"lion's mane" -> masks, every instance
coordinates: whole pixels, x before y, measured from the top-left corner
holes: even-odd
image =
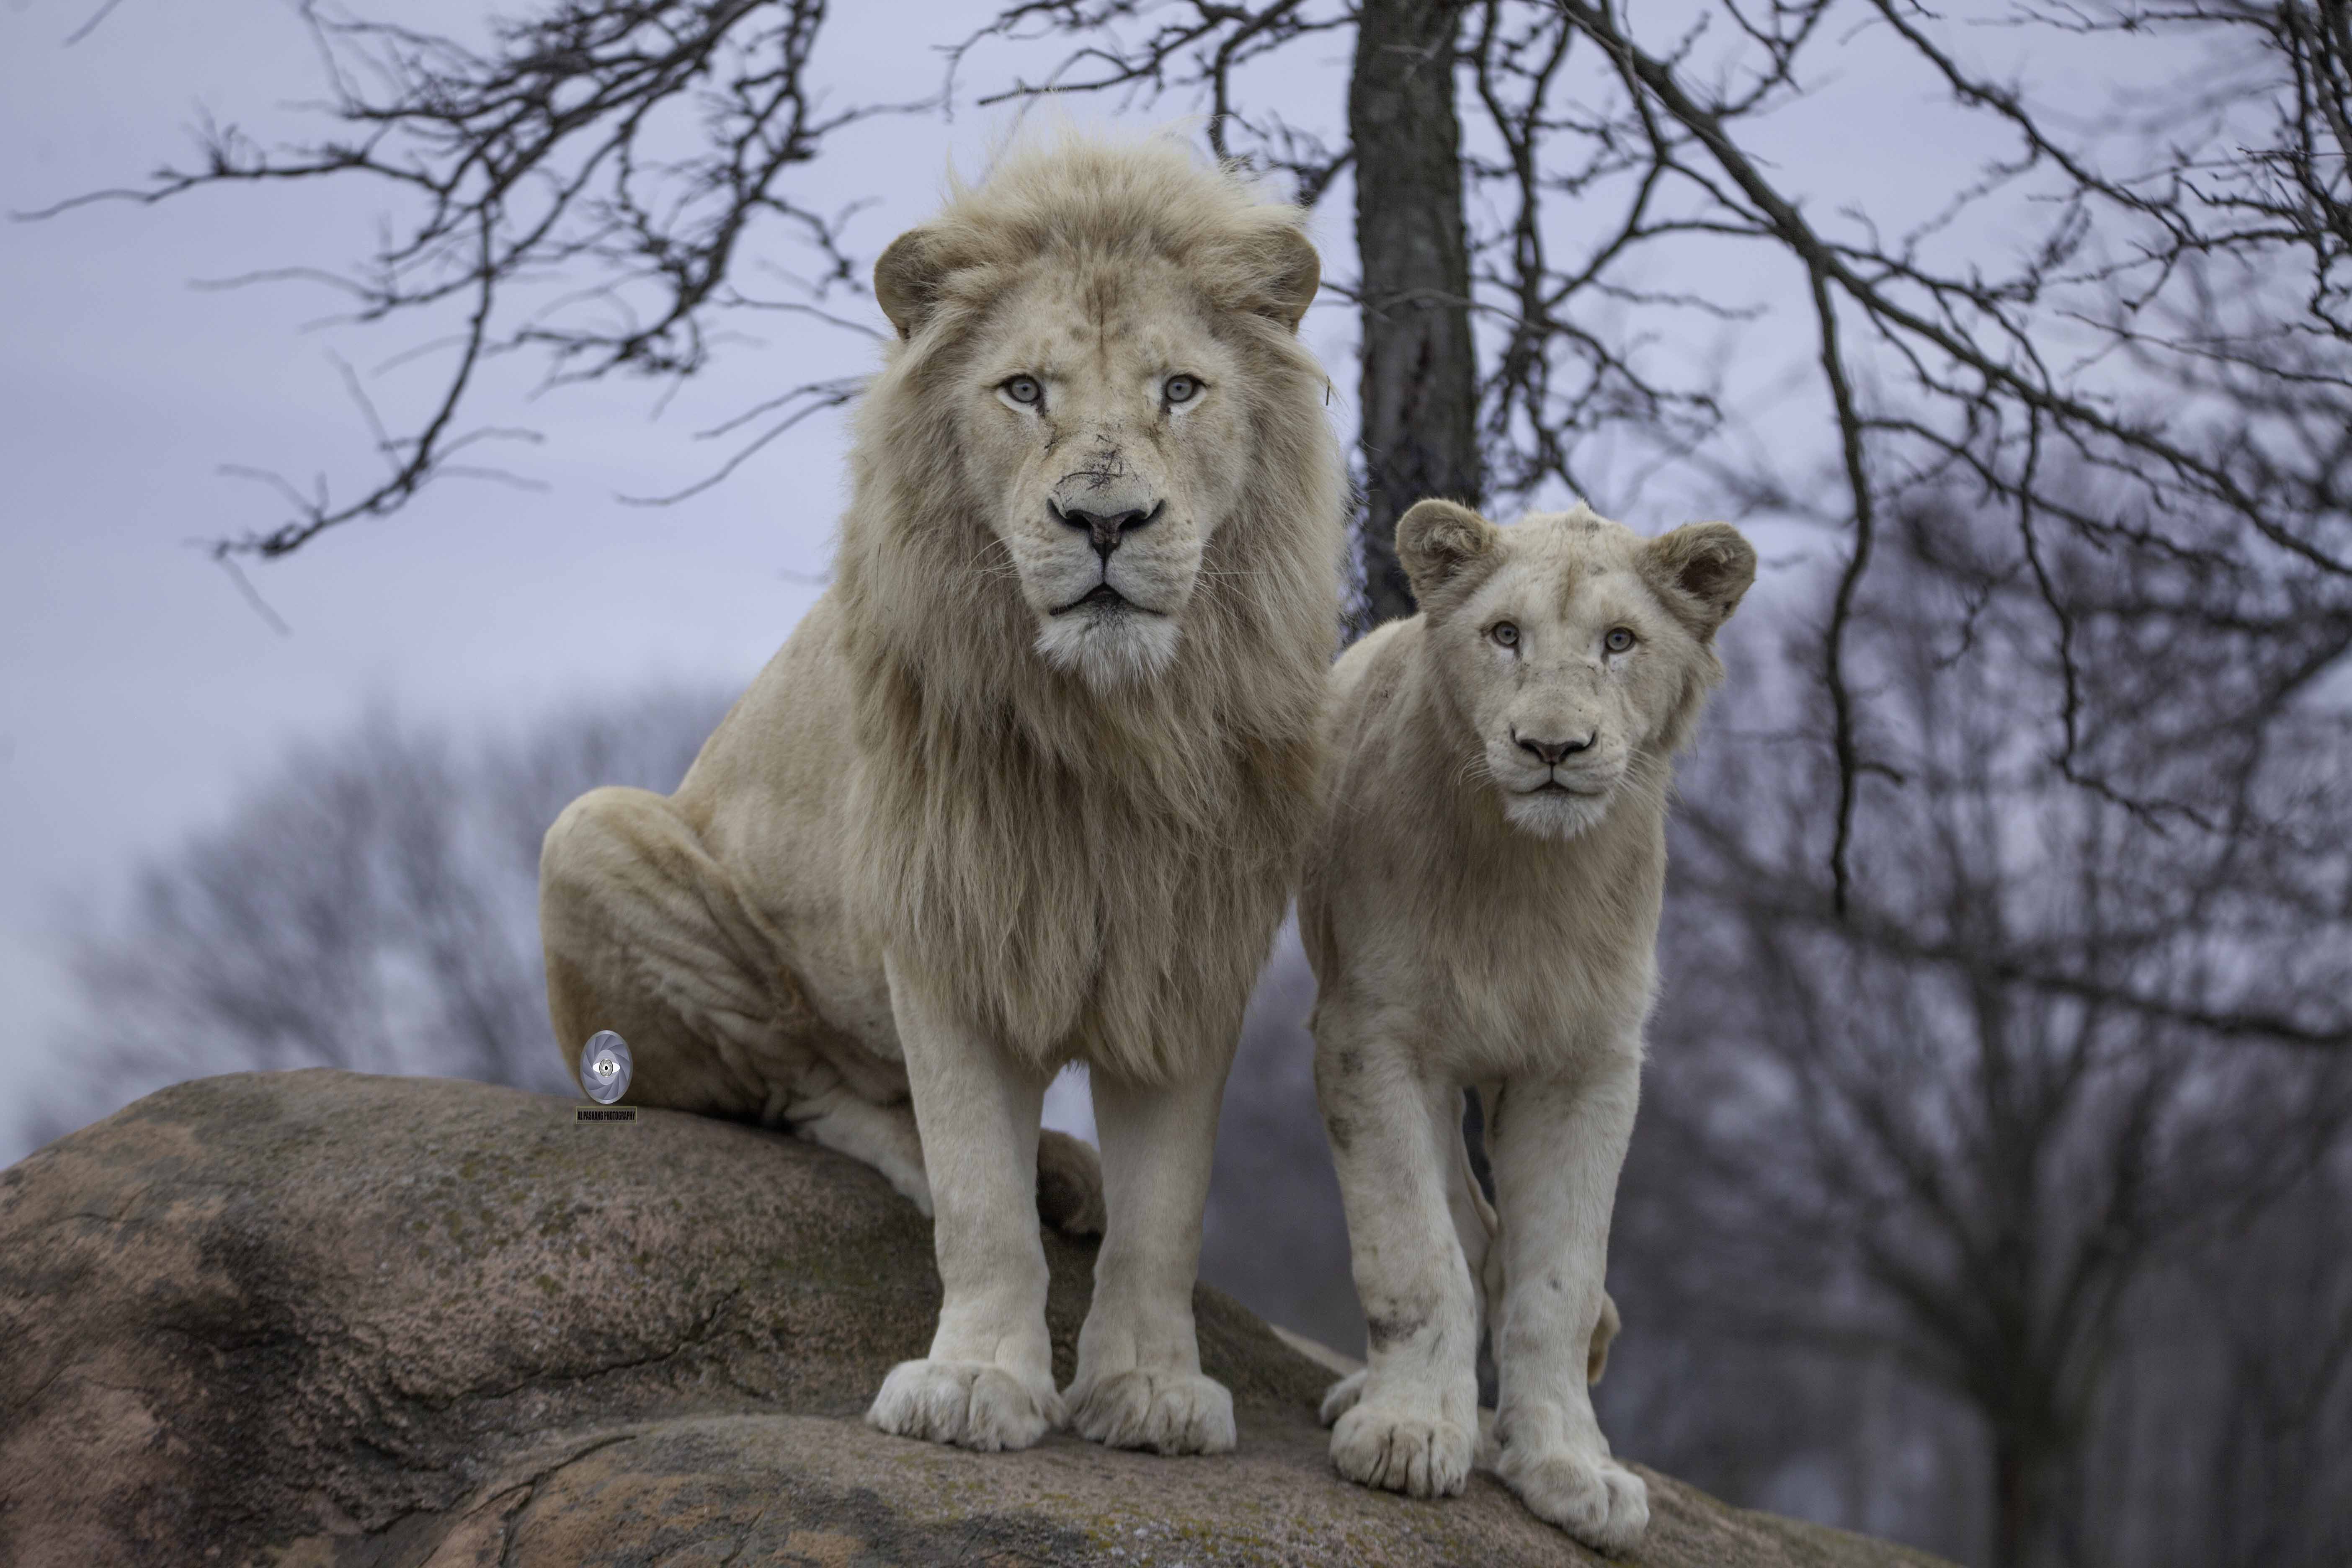
[[[1073,140],[1059,147],[1013,153],[923,229],[937,280],[918,330],[893,350],[858,412],[836,584],[861,764],[852,784],[858,914],[892,948],[917,955],[940,996],[1039,1066],[1082,1058],[1139,1084],[1163,1082],[1227,1050],[1286,899],[1314,810],[1319,699],[1338,626],[1337,569],[1348,479],[1325,412],[1326,376],[1273,304],[1304,217],[1166,139],[1123,143]],[[975,329],[1014,280],[1039,268],[1085,268],[1114,284],[1120,268],[1156,259],[1177,265],[1247,371],[1248,449],[1230,454],[1249,481],[1210,540],[1173,664],[1151,679],[1105,690],[1049,667],[1034,649],[1036,625],[1009,573],[994,570],[988,508],[961,463],[948,399]]]

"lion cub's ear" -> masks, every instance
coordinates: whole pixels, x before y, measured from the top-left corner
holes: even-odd
[[[1680,527],[1647,543],[1642,568],[1664,603],[1705,642],[1730,617],[1755,577],[1758,559],[1752,547],[1738,531],[1725,522],[1701,522]]]
[[[950,268],[945,246],[927,228],[918,227],[898,237],[877,261],[874,271],[874,288],[878,303],[902,340],[911,339],[938,301],[940,286]]]
[[[1500,530],[1475,512],[1454,501],[1432,499],[1418,502],[1399,520],[1396,529],[1396,549],[1417,602],[1423,606],[1468,568],[1486,557],[1500,542]]]

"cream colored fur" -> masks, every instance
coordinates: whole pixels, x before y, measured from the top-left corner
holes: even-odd
[[[1500,529],[1452,502],[1427,501],[1400,520],[1397,543],[1423,613],[1368,636],[1333,668],[1327,698],[1325,816],[1303,880],[1300,928],[1321,988],[1314,1019],[1318,1090],[1343,1190],[1357,1285],[1370,1327],[1370,1364],[1326,1397],[1335,1465],[1352,1480],[1425,1497],[1460,1492],[1472,1466],[1478,1430],[1475,1363],[1483,1314],[1493,1325],[1500,1381],[1498,1472],[1533,1511],[1603,1551],[1630,1548],[1648,1522],[1644,1483],[1612,1458],[1588,1395],[1617,1325],[1602,1285],[1611,1207],[1634,1114],[1662,893],[1670,763],[1721,674],[1713,637],[1753,579],[1754,552],[1727,524],[1696,524],[1650,542],[1580,507]],[[1496,1194],[1491,1209],[1469,1174],[1459,1130],[1464,1087],[1479,1089]]]
[[[1068,1417],[1089,1437],[1174,1454],[1233,1447],[1230,1396],[1200,1373],[1190,1308],[1217,1110],[1248,992],[1267,951],[1313,820],[1320,689],[1333,641],[1345,468],[1323,411],[1326,379],[1295,333],[1319,272],[1299,216],[1166,140],[1118,143],[1076,138],[1013,155],[885,252],[876,292],[900,337],[859,408],[834,584],[712,737],[675,795],[604,789],[573,803],[547,836],[541,906],[553,1017],[567,1056],[595,1028],[616,1028],[634,1047],[640,1101],[764,1120],[869,1161],[932,1215],[945,1301],[929,1355],[891,1372],[869,1415],[885,1430],[983,1449],[1026,1446]],[[1053,1073],[1073,1060],[1091,1066],[1108,1226],[1070,1390],[1052,1382],[1036,1212],[1040,1098]],[[1086,1187],[1070,1144],[1047,1142],[1049,1187]]]

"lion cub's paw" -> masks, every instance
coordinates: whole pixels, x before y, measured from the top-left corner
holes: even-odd
[[[1230,1393],[1223,1385],[1203,1375],[1135,1369],[1073,1385],[1069,1397],[1074,1428],[1082,1436],[1115,1448],[1150,1448],[1163,1455],[1229,1453],[1236,1445],[1236,1429]]]
[[[1333,1431],[1330,1451],[1334,1465],[1345,1478],[1363,1485],[1402,1492],[1416,1498],[1459,1495],[1465,1488],[1475,1447],[1471,1434],[1451,1420],[1407,1415],[1359,1405],[1339,1416]],[[1326,1397],[1327,1409],[1339,1389]]]
[[[867,1423],[887,1433],[984,1451],[1026,1448],[1066,1422],[1066,1408],[1048,1383],[1037,1387],[993,1363],[915,1360],[893,1367],[867,1414]]]
[[[1360,1368],[1332,1384],[1326,1393],[1319,1409],[1319,1421],[1327,1427],[1332,1426],[1360,1401],[1368,1374],[1368,1368]]]
[[[1612,1554],[1627,1552],[1641,1542],[1649,1521],[1647,1489],[1642,1479],[1605,1455],[1589,1455],[1561,1448],[1534,1456],[1506,1444],[1502,1451],[1497,1472],[1534,1514],[1559,1527],[1584,1544]]]

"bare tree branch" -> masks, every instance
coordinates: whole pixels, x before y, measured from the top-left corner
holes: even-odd
[[[388,471],[351,497],[278,487],[291,515],[276,525],[215,542],[217,554],[284,555],[334,526],[396,512],[436,479],[465,471],[451,461],[474,445],[516,433],[465,423],[489,361],[523,353],[542,360],[548,386],[628,374],[679,383],[708,364],[714,314],[742,310],[814,310],[831,289],[859,282],[834,216],[813,211],[790,195],[787,178],[842,128],[899,105],[825,111],[810,64],[826,11],[825,0],[563,0],[528,20],[492,20],[488,50],[398,24],[354,17],[306,0],[299,9],[330,76],[329,112],[345,134],[271,153],[255,145],[233,125],[205,127],[198,166],[162,169],[142,188],[93,193],[26,216],[49,216],[98,199],[158,203],[221,185],[373,180],[402,205],[400,221],[364,264],[348,275],[278,269],[237,281],[305,277],[330,283],[352,300],[352,322],[458,319],[456,331],[433,341],[449,362],[426,413],[397,434],[367,415]],[[772,227],[817,260],[788,301],[752,298],[739,284],[749,237]],[[541,300],[541,279],[560,275],[581,281],[551,303]],[[712,481],[740,466],[773,430],[723,463]]]

